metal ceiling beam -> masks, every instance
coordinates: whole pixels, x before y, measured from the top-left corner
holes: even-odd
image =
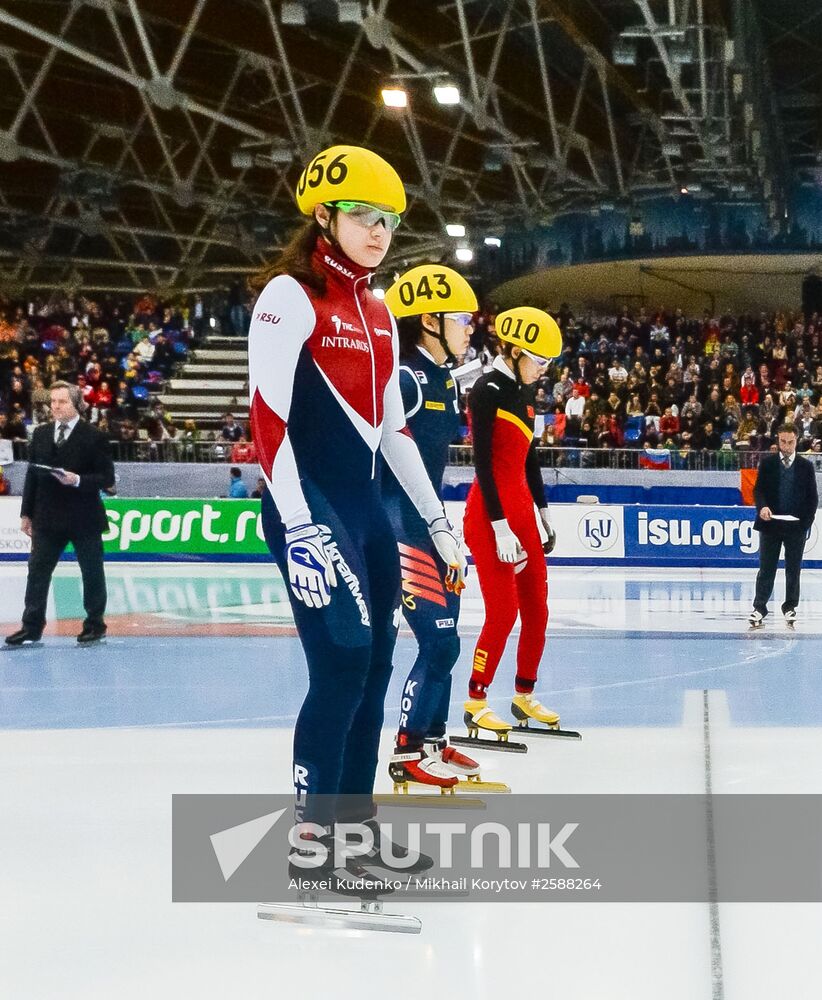
[[[596,44],[586,29],[585,25],[576,19],[555,0],[537,0],[539,7],[563,32],[566,36],[584,55],[596,70],[600,79],[635,107],[649,125],[661,146],[667,133],[665,124],[654,109],[635,89]],[[673,187],[677,187],[672,164],[669,157],[663,154],[665,165]]]
[[[195,6],[186,24],[186,25],[166,74],[167,79],[172,83],[176,75],[180,65],[190,43],[192,36],[201,16],[207,0],[196,0]]]
[[[144,88],[138,88],[138,92],[161,152],[175,184],[179,184],[180,178],[170,153],[150,100]],[[136,68],[117,20],[117,16],[113,10],[106,8],[106,14],[129,70],[136,75]],[[151,63],[156,67],[152,54]],[[134,4],[134,0],[129,0],[130,4]],[[146,37],[146,46],[148,41]]]
[[[560,141],[557,126],[557,121],[551,85],[546,64],[542,33],[538,22],[536,0],[528,0],[534,43],[536,48],[538,65],[551,136],[553,153],[558,160],[561,156]]]
[[[276,15],[271,0],[263,0],[263,5],[268,17],[271,29],[281,66],[287,82],[295,115],[302,131],[302,142],[300,150],[304,157],[312,147],[311,134],[305,114],[294,79],[288,55],[282,37]]]
[[[97,68],[109,75],[142,91],[146,89],[150,82],[142,77],[71,43],[56,35],[13,15],[5,9],[0,8],[0,22]],[[273,137],[246,122],[231,116],[222,114],[181,92],[178,92],[182,105],[195,114],[214,119],[232,129],[246,135],[265,140]],[[269,5],[271,0],[265,0]]]
[[[126,0],[139,39],[151,72],[152,77],[156,78],[161,76],[144,24],[135,0]]]

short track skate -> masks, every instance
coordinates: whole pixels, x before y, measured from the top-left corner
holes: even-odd
[[[525,744],[510,742],[509,737],[512,726],[504,722],[489,708],[485,699],[470,699],[465,703],[464,722],[468,731],[467,737],[449,737],[450,745],[478,749],[495,750],[512,753],[526,753],[528,748]],[[480,731],[494,738],[480,738]]]
[[[511,706],[511,712],[516,722],[514,730],[518,735],[548,737],[555,738],[581,740],[583,736],[577,731],[560,729],[560,718],[558,714],[542,706],[532,695],[519,694],[514,696]]]
[[[341,906],[337,907],[320,903],[317,897],[308,894],[298,903],[280,903],[258,904],[257,918],[296,925],[325,929],[350,929],[411,934],[420,934],[422,927],[422,921],[416,917],[384,912],[382,900],[367,898],[360,899],[359,908]]]

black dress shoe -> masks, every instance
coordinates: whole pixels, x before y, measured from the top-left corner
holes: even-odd
[[[27,643],[38,643],[41,639],[41,635],[24,627],[5,638],[5,645],[13,647],[20,647]]]
[[[105,638],[107,631],[106,626],[84,626],[81,632],[77,637],[78,644],[91,644]]]

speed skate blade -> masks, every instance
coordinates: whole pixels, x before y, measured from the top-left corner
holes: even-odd
[[[582,734],[576,731],[557,729],[531,727],[526,725],[517,725],[514,731],[519,735],[526,736],[534,736],[578,740],[582,740]]]
[[[460,780],[455,790],[461,794],[470,794],[511,793],[511,788],[503,782],[477,780],[470,778],[466,780]]]
[[[408,794],[376,794],[372,797],[376,805],[381,806],[421,808],[465,809],[467,808],[484,809],[486,804],[479,798],[470,798],[466,795],[444,795],[412,792]]]
[[[35,642],[28,642],[21,645],[17,645],[3,644],[0,648],[1,649],[6,652],[15,652],[23,650],[39,649],[45,644],[41,641]]]
[[[273,903],[258,905],[257,913],[258,919],[271,920],[296,925],[314,927],[320,929],[348,929],[411,934],[420,934],[422,926],[421,920],[417,917],[386,913],[377,908],[369,908],[370,904],[365,904],[359,909],[348,909],[340,907],[327,907],[315,904],[296,904]]]
[[[526,753],[528,749],[526,745],[521,743],[513,742],[509,740],[503,741],[495,739],[491,740],[470,736],[449,736],[449,742],[451,745],[462,746],[479,750],[490,750],[514,753]]]

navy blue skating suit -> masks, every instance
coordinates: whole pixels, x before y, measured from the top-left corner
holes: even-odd
[[[390,470],[386,469],[383,478],[385,506],[398,541],[402,581],[402,611],[418,642],[418,655],[404,687],[399,727],[400,745],[419,746],[427,738],[440,738],[445,734],[451,686],[451,672],[459,654],[460,645],[457,631],[460,597],[444,587],[445,566],[433,546],[425,524]],[[448,458],[448,448],[457,436],[460,424],[457,390],[451,369],[435,362],[431,355],[418,346],[413,353],[400,359],[400,386],[407,427],[418,447],[431,483],[439,492]]]

